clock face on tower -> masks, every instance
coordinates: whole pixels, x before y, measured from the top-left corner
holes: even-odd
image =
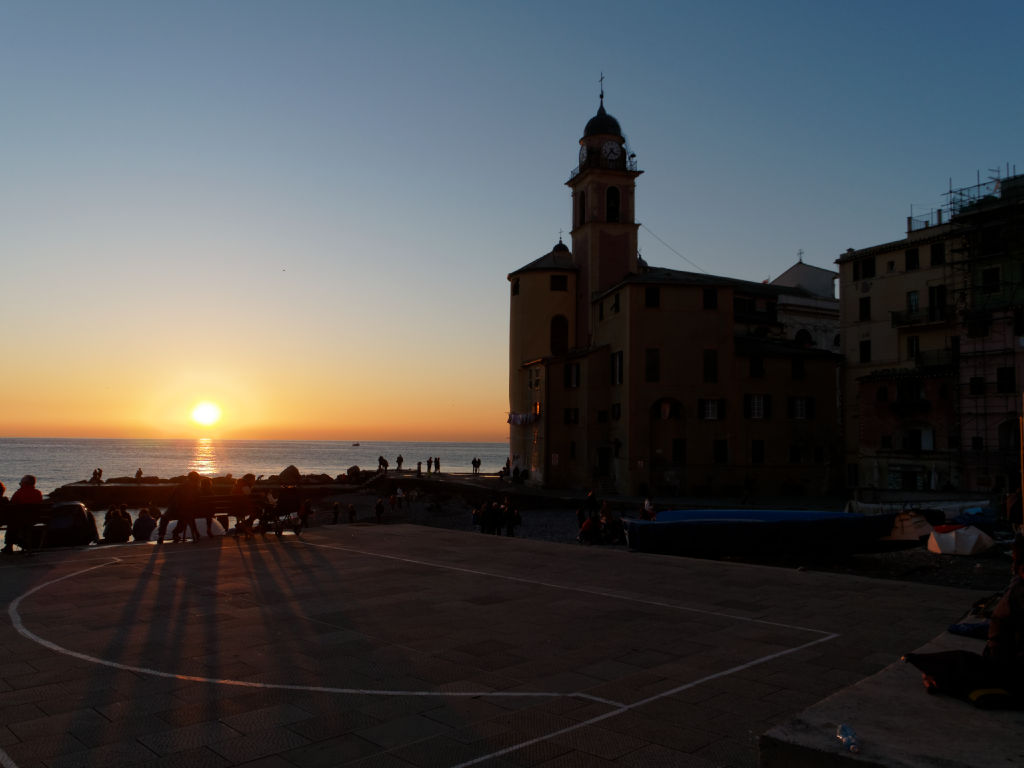
[[[607,141],[602,148],[602,156],[608,160],[615,160],[621,155],[621,148],[615,141]]]
[[[587,146],[583,145],[580,149],[579,154],[579,162],[582,166],[586,161],[588,153]]]

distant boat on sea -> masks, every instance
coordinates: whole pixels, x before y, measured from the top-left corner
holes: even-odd
[[[355,442],[351,444],[353,445],[351,446],[355,447],[359,447],[360,445],[360,443],[359,442]]]

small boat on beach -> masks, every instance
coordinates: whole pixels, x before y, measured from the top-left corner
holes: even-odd
[[[735,509],[681,509],[659,512],[656,520],[624,519],[628,547],[636,551],[706,558],[732,557],[758,559],[777,559],[833,557],[873,549],[880,538],[888,534],[892,527],[893,515],[860,515],[837,511],[815,510]]]

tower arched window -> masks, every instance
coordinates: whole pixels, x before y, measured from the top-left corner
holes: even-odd
[[[586,195],[585,191],[579,191],[577,200],[578,204],[577,209],[577,225],[583,225],[586,221]]]
[[[618,222],[620,219],[620,201],[621,197],[619,188],[612,186],[607,189],[606,194],[606,222]]]
[[[564,354],[568,351],[569,345],[568,337],[569,331],[569,324],[566,316],[560,314],[552,317],[550,325],[550,346],[552,355],[560,355]]]

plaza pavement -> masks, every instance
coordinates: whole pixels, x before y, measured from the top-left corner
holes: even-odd
[[[417,526],[360,524],[315,527],[298,536],[59,550],[0,559],[0,594],[7,609],[0,627],[0,766],[248,766],[263,768],[458,766],[757,766],[757,736],[920,646],[964,614],[978,592],[817,572],[668,557]],[[916,723],[903,705],[891,715]]]

